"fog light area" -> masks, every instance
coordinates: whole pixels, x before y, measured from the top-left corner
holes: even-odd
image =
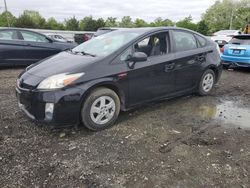
[[[46,121],[51,120],[53,119],[54,104],[52,103],[46,103],[45,108],[45,120],[48,120]]]

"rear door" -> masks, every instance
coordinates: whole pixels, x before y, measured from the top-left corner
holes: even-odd
[[[26,61],[30,63],[33,63],[50,56],[60,52],[62,50],[57,49],[54,44],[43,35],[29,31],[27,31],[21,30],[20,33],[23,39],[26,51],[25,55],[26,57]]]
[[[194,34],[190,32],[186,31],[178,30],[173,30],[171,33],[172,38],[175,52],[175,83],[176,91],[179,92],[183,92],[187,91],[192,90],[197,86],[197,83],[201,74],[201,68],[202,70],[201,64],[205,62],[206,60],[206,55],[207,53],[205,49],[200,48],[196,38]]]
[[[0,66],[3,65],[23,65],[27,63],[25,60],[25,45],[23,41],[21,40],[20,39],[17,31],[15,30],[1,30],[0,33]]]

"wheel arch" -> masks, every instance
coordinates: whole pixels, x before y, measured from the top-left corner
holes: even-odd
[[[205,71],[209,69],[210,69],[214,72],[215,76],[215,83],[217,83],[219,79],[219,75],[220,75],[218,67],[214,65],[209,65],[205,70]]]
[[[83,96],[82,97],[82,103],[83,105],[86,99],[90,94],[92,91],[98,88],[104,87],[112,90],[117,94],[120,100],[121,106],[121,110],[125,111],[126,109],[126,98],[125,93],[121,87],[115,82],[112,80],[104,80],[100,81],[96,81],[88,85],[88,87],[84,89],[86,90]]]

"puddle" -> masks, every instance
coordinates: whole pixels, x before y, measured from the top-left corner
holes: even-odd
[[[223,127],[232,128],[237,128],[239,127],[245,129],[250,129],[250,108],[245,108],[240,105],[240,103],[231,101],[224,101],[223,103],[216,105],[212,105],[210,106],[206,105],[197,107],[199,108],[199,110],[198,115],[203,118],[207,118],[220,121],[223,123],[221,124]]]
[[[216,106],[216,116],[215,114],[214,118],[220,120],[225,123],[221,125],[223,126],[230,127],[239,127],[245,129],[247,128],[250,129],[250,108],[243,108],[239,106],[241,105],[231,101],[225,101],[225,102]]]

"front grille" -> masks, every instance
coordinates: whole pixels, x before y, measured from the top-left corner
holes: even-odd
[[[26,84],[23,82],[22,81],[19,85],[20,88],[31,90],[35,88],[34,87],[30,85]]]
[[[32,98],[30,93],[25,91],[21,91],[17,89],[16,92],[17,90],[16,94],[18,102],[19,103],[22,105],[23,105],[23,106],[26,110],[30,111],[31,107],[31,98]]]

